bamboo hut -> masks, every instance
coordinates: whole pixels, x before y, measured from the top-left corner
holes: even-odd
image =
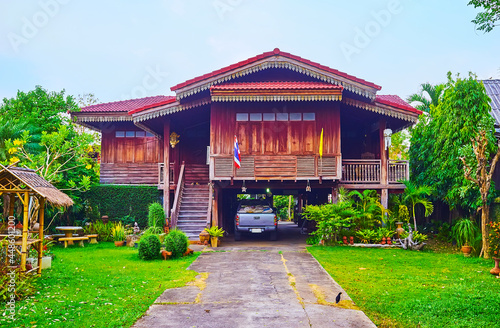
[[[44,211],[46,203],[50,204],[57,207],[62,207],[66,208],[74,204],[71,198],[59,190],[31,169],[0,165],[0,195],[4,195],[7,202],[3,204],[7,207],[9,222],[13,222],[16,200],[21,210],[17,214],[22,213],[22,229],[21,240],[16,239],[14,245],[21,246],[21,250],[15,247],[15,251],[19,253],[21,257],[20,267],[22,272],[27,272],[26,263],[28,246],[32,245],[38,251],[38,267],[31,269],[30,271],[37,270],[37,274],[41,274],[41,264],[43,252],[44,226]],[[12,235],[2,235],[3,238],[11,238]],[[7,243],[3,242],[3,246],[8,247],[10,240]],[[38,238],[31,237],[38,232]]]

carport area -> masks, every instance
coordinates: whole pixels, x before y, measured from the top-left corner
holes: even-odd
[[[224,229],[227,233],[223,240],[223,246],[236,246],[249,245],[268,247],[275,245],[304,245],[308,235],[308,227],[311,228],[311,222],[305,222],[301,214],[304,207],[308,205],[324,204],[329,201],[334,187],[334,182],[319,184],[309,184],[310,189],[307,182],[293,182],[289,181],[269,183],[264,181],[252,182],[246,181],[246,183],[236,182],[232,185],[226,182],[216,183],[215,188],[219,191],[215,194],[218,199],[218,225]],[[283,207],[278,205],[277,198],[286,199],[285,212],[278,224],[278,241],[269,241],[269,233],[243,234],[241,241],[234,242],[235,217],[241,198],[264,198],[270,206],[278,209]]]

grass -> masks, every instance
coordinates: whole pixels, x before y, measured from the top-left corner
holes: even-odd
[[[494,327],[498,325],[500,305],[500,280],[488,272],[494,266],[493,261],[476,258],[466,258],[458,254],[435,253],[427,251],[421,252],[406,251],[399,249],[376,249],[344,247],[316,247],[308,247],[308,251],[314,256],[334,279],[342,286],[357,305],[380,327]]]
[[[82,248],[75,246],[66,249],[59,247],[54,248],[55,259],[52,263],[52,268],[42,271],[42,277],[36,281],[38,292],[33,296],[20,302],[16,302],[16,327],[129,327],[139,318],[165,289],[184,286],[188,282],[193,281],[198,273],[186,269],[197,257],[197,253],[177,260],[161,261],[142,261],[138,259],[137,249],[126,247],[115,247],[113,243],[101,243],[95,245],[89,244]],[[0,318],[0,326],[5,325],[4,318]]]

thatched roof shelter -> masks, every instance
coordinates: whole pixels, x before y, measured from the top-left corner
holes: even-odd
[[[0,193],[4,193],[16,191],[31,191],[37,194],[43,198],[49,203],[55,206],[69,207],[69,206],[73,205],[73,200],[67,195],[57,189],[53,185],[37,174],[34,170],[25,168],[13,167],[7,167],[0,165],[1,168],[0,173]]]
[[[24,168],[0,165],[0,195],[5,195],[9,205],[3,204],[7,207],[8,213],[8,222],[9,228],[14,225],[15,215],[14,205],[16,201],[22,203],[22,213],[17,212],[19,224],[22,222],[22,239],[14,241],[15,237],[10,232],[8,236],[0,234],[1,246],[7,248],[10,244],[14,244],[14,250],[21,255],[20,267],[22,272],[28,272],[36,270],[38,274],[41,274],[41,265],[43,253],[44,227],[44,214],[45,204],[48,203],[54,206],[67,207],[73,205],[72,199],[67,195],[60,191],[33,170]],[[28,247],[33,247],[38,253],[38,266],[27,271],[27,262]],[[38,228],[33,229],[37,221]],[[7,237],[13,240],[4,241]]]

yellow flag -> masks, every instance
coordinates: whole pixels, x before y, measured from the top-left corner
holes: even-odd
[[[319,153],[321,159],[322,158],[323,152],[323,127],[321,133],[320,138],[319,149]]]

